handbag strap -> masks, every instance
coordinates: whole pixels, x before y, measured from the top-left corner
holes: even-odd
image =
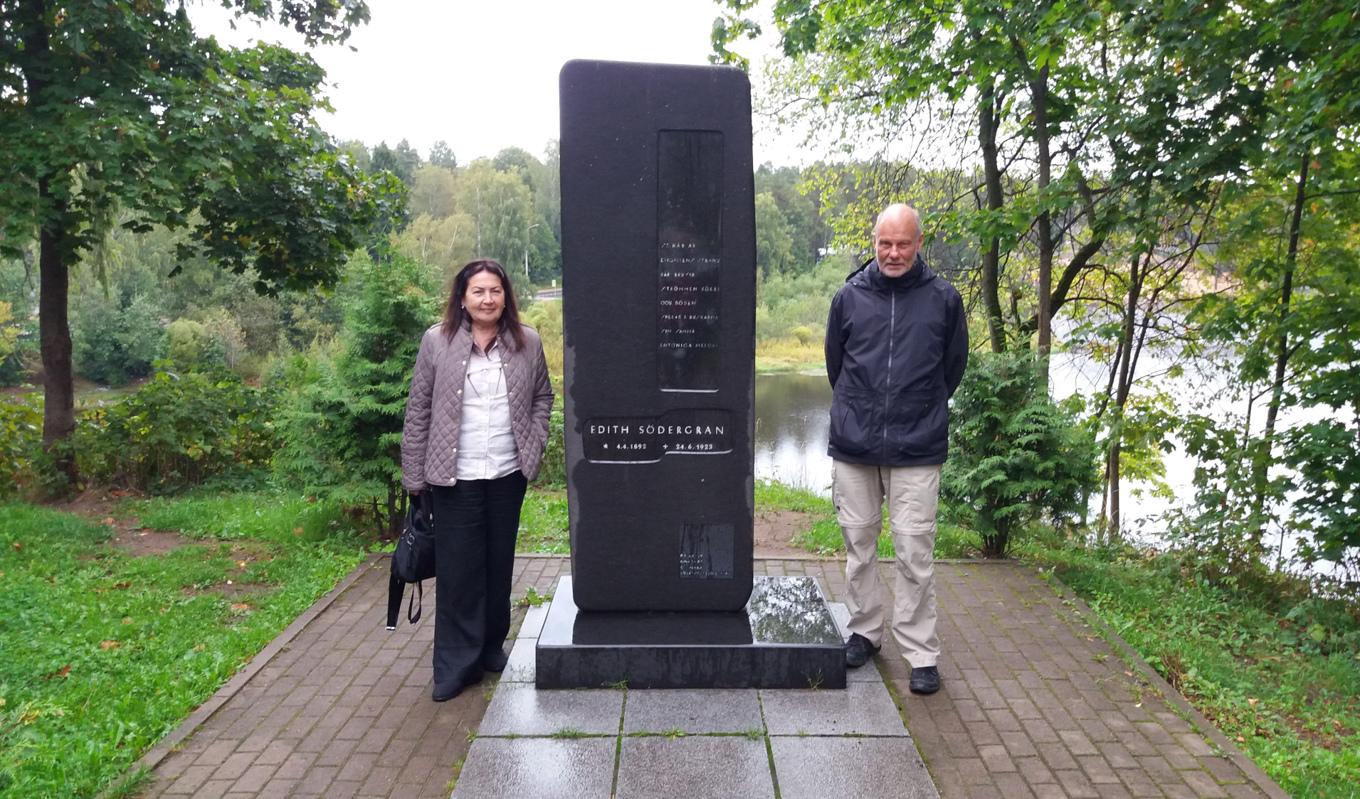
[[[414,584],[414,591],[411,592],[408,602],[408,606],[407,615],[409,623],[414,624],[420,620],[423,609],[423,580]],[[414,606],[414,615],[412,615],[412,609]]]

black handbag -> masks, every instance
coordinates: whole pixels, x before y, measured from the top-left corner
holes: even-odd
[[[428,491],[409,498],[406,519],[403,530],[391,558],[391,574],[389,580],[389,598],[387,616],[387,630],[396,629],[402,596],[406,584],[414,584],[407,610],[408,621],[413,624],[420,620],[423,608],[423,581],[435,576],[436,565],[434,536]]]

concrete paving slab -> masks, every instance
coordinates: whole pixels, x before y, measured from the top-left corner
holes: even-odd
[[[532,684],[518,683],[503,683],[498,686],[478,732],[479,736],[530,735],[551,735],[565,731],[571,731],[589,734],[618,734],[625,693],[617,690],[536,690]]]
[[[499,799],[504,796],[519,799],[559,799],[563,797],[599,798],[606,799],[611,795],[617,738],[603,738],[564,739],[522,738],[517,739],[479,738],[473,742],[451,799]]]
[[[506,667],[501,677],[501,682],[533,683],[535,675],[535,647],[536,639],[521,637],[514,642]]]
[[[541,631],[547,615],[548,605],[546,603],[530,607],[526,612],[525,618],[518,632],[517,638],[537,638]]]
[[[911,740],[907,738],[858,738],[772,737],[771,742],[775,771],[782,799],[823,799],[831,794],[840,799],[938,799],[939,794]]]
[[[828,602],[828,607],[841,635],[842,641],[848,641],[850,634],[848,626],[850,619],[850,614],[847,605],[841,602]]]
[[[850,735],[907,736],[907,731],[892,699],[883,682],[850,682],[844,690],[761,690],[760,694],[766,725],[771,735]]]
[[[616,799],[633,799],[637,797],[683,797],[687,799],[717,799],[774,797],[774,787],[764,742],[739,736],[699,736],[679,738],[650,737],[622,739]]]
[[[737,733],[763,729],[760,705],[755,689],[710,690],[706,689],[677,689],[673,690],[637,690],[629,692],[626,701],[623,726],[624,733],[681,731],[689,734],[712,733]]]

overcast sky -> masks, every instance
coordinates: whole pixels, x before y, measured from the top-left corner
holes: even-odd
[[[712,24],[721,11],[713,0],[483,0],[369,0],[372,21],[356,30],[346,45],[317,48],[312,53],[329,75],[329,97],[336,113],[322,119],[323,127],[340,139],[358,139],[369,145],[406,139],[426,157],[434,141],[446,140],[461,164],[514,145],[540,156],[547,142],[558,137],[558,72],[566,60],[581,58],[684,64],[707,64]],[[211,3],[190,7],[199,31],[239,46],[256,37],[300,47],[297,38],[244,21],[232,32],[225,12]],[[754,162],[797,163],[807,160],[794,136],[780,136],[758,119]],[[753,43],[739,50],[758,59],[762,50]]]

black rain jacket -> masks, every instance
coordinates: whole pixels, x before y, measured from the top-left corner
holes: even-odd
[[[828,454],[838,461],[883,466],[910,466],[943,464],[948,453],[948,401],[962,380],[968,353],[967,321],[958,291],[928,268],[919,254],[912,269],[900,278],[885,278],[875,261],[849,277],[832,300],[825,339],[826,370],[833,389]]]

